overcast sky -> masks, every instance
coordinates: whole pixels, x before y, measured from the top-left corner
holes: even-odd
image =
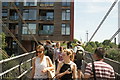
[[[81,41],[83,42],[87,40],[86,34],[86,31],[88,31],[88,35],[89,37],[87,38],[91,39],[90,38],[95,31],[97,27],[98,26],[112,4],[115,0],[75,0],[74,11],[74,18],[75,22],[73,23],[75,23],[74,28],[75,26],[74,31],[74,38],[79,40],[83,40]],[[96,34],[92,40],[93,41],[97,41],[101,42],[106,39],[110,39],[115,32],[117,31],[118,27],[118,3],[117,3],[111,12],[108,17],[103,24]]]

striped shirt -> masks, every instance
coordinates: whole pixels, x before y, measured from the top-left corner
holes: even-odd
[[[102,61],[95,61],[94,63],[95,67],[96,77],[100,79],[115,79],[115,76],[113,68],[108,64]],[[86,67],[85,74],[93,76],[92,65],[93,64],[89,63],[88,64]]]

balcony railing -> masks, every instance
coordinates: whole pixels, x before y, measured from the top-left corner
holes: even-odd
[[[19,18],[19,16],[10,16],[10,20],[18,20]]]
[[[39,34],[43,34],[47,35],[48,33],[48,35],[53,34],[53,31],[51,30],[41,30],[40,29]]]
[[[52,16],[41,16],[40,15],[39,20],[54,20],[54,17]]]
[[[2,17],[2,20],[7,20],[7,17]]]
[[[50,7],[54,6],[54,3],[48,4],[44,3],[40,3],[40,6],[43,7]]]

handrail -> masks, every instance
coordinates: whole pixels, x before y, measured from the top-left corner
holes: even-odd
[[[27,73],[33,68],[31,66],[30,69],[29,69],[21,74],[21,75],[17,77],[18,79],[25,75]]]
[[[117,61],[114,61],[114,60],[105,57],[104,59],[108,61],[107,63],[109,62],[112,62],[117,64],[120,65],[120,62]],[[85,56],[85,60],[84,61],[85,64],[90,63],[86,61],[91,61],[91,59],[89,58],[89,56]],[[118,73],[119,71],[117,70],[115,71],[115,75],[120,77],[120,73]],[[87,52],[85,51],[86,55],[89,54],[90,52]],[[117,73],[116,71],[118,71]],[[92,54],[91,55],[92,55]],[[87,60],[86,59],[87,59]],[[116,68],[115,68],[116,69]]]
[[[0,77],[1,76],[15,69],[16,68],[17,68],[21,65],[16,65],[18,66],[12,67],[11,69],[4,71],[6,72],[0,73]]]
[[[116,61],[113,60],[105,57],[105,61],[106,60],[116,63],[120,65],[120,62]]]
[[[3,60],[0,61],[0,64],[4,62],[5,62],[16,59],[20,57],[22,57],[28,55],[32,53],[32,54],[36,52],[34,51],[32,52],[23,54],[13,57]]]
[[[0,61],[0,64],[4,64],[5,63],[11,62],[12,60],[17,60],[21,58],[22,59],[22,61],[18,62],[18,64],[13,65],[12,67],[8,68],[7,69],[5,68],[5,71],[2,71],[2,73],[0,73],[0,76],[1,78],[17,78],[18,79],[18,78],[21,78],[26,75],[25,74],[27,74],[32,69],[32,61],[34,57],[34,54],[36,51],[33,51],[29,53],[26,53],[11,58],[13,58],[5,59],[5,60],[2,60]],[[15,75],[15,77],[14,77],[14,72],[19,71],[17,72],[19,74]],[[13,76],[9,76],[9,74],[11,74],[12,71],[14,71],[13,74],[12,74]],[[4,77],[4,74],[6,76],[8,75],[8,77]],[[29,68],[26,68],[27,65]],[[23,59],[26,59],[26,60],[23,60]],[[3,68],[4,68],[4,65],[3,65]],[[28,56],[28,58],[26,56]],[[22,59],[22,58],[24,58]]]

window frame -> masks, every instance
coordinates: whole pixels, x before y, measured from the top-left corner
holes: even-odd
[[[70,24],[66,23],[62,23],[64,24],[61,24],[61,35],[70,35]],[[67,27],[69,30],[69,32],[67,32]],[[63,27],[63,25],[64,25],[64,26]]]

